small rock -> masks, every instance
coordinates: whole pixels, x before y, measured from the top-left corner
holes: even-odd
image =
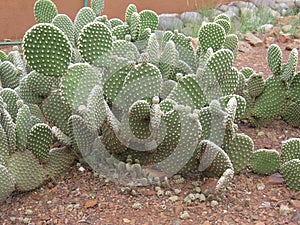
[[[196,194],[196,198],[200,200],[202,202],[203,202],[207,199],[206,198],[204,194]]]
[[[133,209],[141,209],[142,207],[143,206],[139,203],[134,203],[132,206]]]
[[[195,187],[195,191],[198,193],[201,193],[201,188],[199,187]]]
[[[25,211],[25,215],[32,215],[33,213],[34,212],[30,209],[28,209]]]
[[[181,190],[179,189],[174,189],[174,193],[176,194],[180,194],[181,192]]]
[[[259,30],[264,33],[270,32],[273,28],[275,26],[272,24],[265,24],[261,26],[260,25]]]
[[[277,173],[273,174],[267,177],[266,179],[266,183],[269,184],[273,184],[271,185],[277,184],[281,184],[285,181],[284,180],[281,174]]]
[[[25,224],[29,224],[30,223],[32,219],[30,218],[25,218],[21,221]]]
[[[283,34],[285,33],[281,33],[279,37],[278,36],[278,41],[281,43],[285,43],[292,39],[292,35],[289,33]]]
[[[259,183],[256,185],[258,191],[259,190],[264,190],[265,188],[265,184],[261,183]]]
[[[164,195],[164,191],[160,189],[160,190],[157,191],[156,194],[159,198],[160,197]]]
[[[185,12],[180,15],[181,22],[182,20],[184,24],[188,23],[192,23],[197,24],[201,22],[202,18],[199,12]]]
[[[81,172],[84,172],[85,170],[85,168],[81,166],[77,169]]]
[[[293,30],[293,26],[291,24],[287,24],[287,25],[282,26],[282,30],[284,33],[288,33],[291,32],[292,28]]]
[[[72,211],[74,208],[73,204],[70,204],[66,206],[66,211]]]
[[[298,209],[300,209],[300,200],[292,200],[290,201],[292,205],[292,206]]]
[[[244,201],[245,206],[248,207],[250,206],[251,199],[250,198],[246,198]]]
[[[219,204],[216,200],[212,200],[211,203],[211,207],[213,207],[213,208],[217,206]]]
[[[169,196],[169,200],[172,202],[175,202],[179,200],[179,197],[175,195],[170,197]]]
[[[181,22],[180,16],[177,14],[162,14],[160,15],[159,16],[159,29],[162,30],[182,30],[182,29],[184,25],[182,20]]]
[[[127,218],[123,218],[123,222],[126,223],[130,223],[132,221]]]
[[[282,204],[281,206],[280,204],[280,207],[279,212],[281,216],[287,216],[290,212],[290,210],[288,206]]]
[[[240,52],[247,53],[251,51],[251,47],[249,43],[245,41],[239,41],[238,45],[238,49]]]
[[[210,225],[212,224],[208,221],[206,221],[201,224],[203,225]]]
[[[185,211],[180,214],[180,219],[183,219],[184,220],[189,218],[190,216],[187,211]]]
[[[251,32],[247,32],[244,37],[246,41],[248,41],[251,45],[255,46],[259,46],[263,45],[263,41],[257,37],[252,33]]]
[[[92,200],[87,200],[85,204],[85,208],[91,208],[95,207],[98,203],[99,202],[95,199],[90,199]]]

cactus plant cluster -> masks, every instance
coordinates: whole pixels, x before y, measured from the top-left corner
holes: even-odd
[[[298,57],[298,53],[297,49],[293,49],[291,52],[287,62],[283,64],[282,61],[282,53],[280,47],[275,44],[271,44],[268,49],[267,59],[269,68],[273,75],[265,80],[262,73],[256,73],[252,68],[246,68],[241,71],[245,77],[245,87],[241,94],[247,100],[247,107],[245,117],[252,125],[257,126],[265,124],[280,116],[285,121],[292,126],[299,127],[300,123],[300,106],[299,102],[300,92],[300,72],[296,72]]]
[[[300,176],[300,166],[299,162],[300,156],[300,138],[291,138],[282,142],[281,156],[277,150],[261,149],[254,151],[251,158],[251,164],[250,168],[251,168],[253,172],[264,175],[269,175],[277,172],[281,173],[286,183],[292,190],[296,191],[300,191],[300,184],[299,180]]]
[[[62,172],[68,169],[73,162],[74,158],[67,148],[52,148],[51,146],[53,137],[51,128],[39,118],[34,115],[30,110],[35,108],[26,104],[20,99],[18,95],[13,89],[3,88],[0,92],[0,137],[1,147],[0,155],[1,177],[1,187],[0,202],[3,202],[14,190],[21,191],[29,191],[37,188],[50,178],[54,178]],[[66,159],[57,163],[57,157]],[[9,113],[15,113],[13,116]],[[54,163],[56,166],[52,167]]]
[[[157,33],[158,17],[156,13],[150,10],[138,11],[135,5],[130,4],[125,13],[125,21],[115,18],[110,19],[101,14],[104,4],[103,0],[92,0],[91,7],[85,7],[79,10],[74,21],[64,14],[60,14],[51,0],[37,0],[33,10],[38,23],[28,30],[24,36],[23,55],[16,49],[7,55],[0,51],[0,77],[2,88],[0,92],[1,125],[0,130],[0,174],[0,201],[4,200],[13,190],[24,191],[31,190],[39,186],[50,177],[55,177],[68,168],[74,160],[74,155],[94,169],[110,175],[114,179],[128,183],[133,180],[139,185],[154,184],[157,180],[147,169],[161,170],[169,176],[179,173],[184,174],[192,172],[207,176],[215,176],[220,178],[216,188],[220,193],[224,191],[235,173],[239,172],[248,167],[259,173],[268,174],[278,170],[279,154],[272,151],[254,151],[253,141],[247,135],[237,132],[238,128],[236,122],[245,117],[260,121],[280,114],[293,124],[299,120],[289,112],[299,105],[299,72],[296,76],[294,67],[296,54],[294,50],[287,64],[281,66],[280,54],[275,46],[270,48],[268,61],[274,76],[265,81],[251,69],[237,70],[233,65],[236,57],[238,40],[236,34],[230,34],[230,19],[224,14],[217,16],[213,22],[205,23],[200,28],[196,47],[191,38],[177,31],[166,31],[160,37]],[[280,168],[289,186],[294,189],[298,189],[294,167],[299,168],[298,157],[294,158],[293,153],[283,153],[284,162]],[[266,105],[273,103],[271,115],[266,115]],[[53,147],[54,143],[59,144],[58,148]]]

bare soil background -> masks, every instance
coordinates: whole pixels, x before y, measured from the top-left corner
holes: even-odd
[[[300,193],[294,192],[287,188],[279,174],[268,176],[260,176],[246,170],[235,176],[226,193],[224,199],[216,199],[217,203],[213,201],[214,195],[206,195],[205,202],[198,199],[187,205],[184,198],[191,193],[196,194],[196,186],[200,187],[202,192],[208,191],[212,193],[217,179],[199,180],[195,177],[185,177],[184,183],[178,185],[170,178],[170,187],[162,188],[164,195],[158,196],[155,187],[136,187],[129,189],[116,183],[108,182],[95,176],[93,172],[88,170],[81,172],[75,165],[67,174],[63,175],[54,182],[46,184],[40,189],[27,193],[20,194],[16,193],[4,204],[0,206],[0,224],[4,225],[11,224],[68,224],[72,225],[79,224],[113,225],[124,224],[153,225],[192,225],[196,224],[205,225],[215,224],[226,225],[232,224],[277,225],[287,224],[292,225],[300,224]],[[281,121],[275,121],[267,126],[259,128],[252,128],[245,124],[239,124],[239,131],[248,135],[254,140],[255,149],[264,148],[281,150],[281,141],[294,137],[300,137],[300,130],[292,127]],[[266,61],[267,46],[264,44],[258,47],[250,47],[250,52],[239,52],[235,66],[239,69],[248,66],[259,72],[263,72],[266,77],[271,75]],[[284,43],[276,41],[283,51],[285,62],[291,49],[300,47],[299,40],[288,40]],[[178,201],[173,202],[168,198],[173,195],[179,190]],[[188,214],[185,219],[181,218],[185,210]],[[266,36],[258,36],[263,40]]]

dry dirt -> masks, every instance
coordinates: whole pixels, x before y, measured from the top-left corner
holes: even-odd
[[[279,174],[268,176],[261,176],[254,174],[247,170],[235,176],[226,193],[224,199],[217,199],[218,205],[212,207],[214,195],[208,196],[205,201],[195,200],[190,204],[186,204],[183,199],[191,193],[196,193],[195,185],[201,187],[202,192],[206,189],[212,190],[215,184],[215,179],[199,180],[194,177],[186,177],[185,182],[181,184],[176,184],[170,178],[170,187],[162,188],[166,195],[158,197],[154,187],[135,187],[131,189],[97,178],[92,171],[86,170],[81,173],[75,165],[67,174],[61,176],[56,182],[48,183],[41,188],[30,193],[14,194],[0,209],[0,224],[23,224],[28,221],[32,224],[95,224],[100,225],[109,224],[113,225],[124,224],[153,225],[163,224],[168,225],[208,225],[213,224],[228,225],[234,224],[279,225],[284,224],[295,225],[300,224],[300,192],[296,193],[288,189]],[[255,145],[255,149],[264,148],[280,150],[281,141],[293,137],[300,137],[300,129],[293,128],[280,121],[275,121],[266,127],[258,128],[251,128],[244,124],[240,124],[238,132],[243,132],[253,138]],[[258,72],[263,72],[266,77],[270,75],[266,59],[267,48],[265,44],[258,47],[251,47],[251,52],[239,52],[236,63],[238,69],[247,66],[254,68]],[[288,56],[291,48],[299,46],[299,42],[290,40],[285,43],[279,43],[284,53],[284,61]],[[169,195],[174,195],[175,189],[181,190],[178,201],[173,202],[169,199]],[[185,210],[189,215],[184,219],[180,217]],[[137,209],[132,208],[137,205]]]

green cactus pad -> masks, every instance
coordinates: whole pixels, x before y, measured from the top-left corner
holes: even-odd
[[[234,97],[237,101],[237,107],[235,117],[236,122],[242,118],[243,118],[245,112],[246,106],[247,105],[246,102],[245,98],[239,95],[232,94],[230,95],[222,96],[219,100],[223,108],[225,109],[227,104],[230,99]]]
[[[300,72],[298,72],[294,77],[291,82],[288,89],[288,96],[292,101],[296,101],[300,100]]]
[[[149,63],[141,63],[134,67],[128,74],[125,79],[123,87],[121,92],[118,96],[115,102],[117,106],[121,108],[126,110],[136,101],[140,99],[152,99],[152,97],[160,95],[159,93],[162,81],[162,75],[157,67]]]
[[[63,76],[66,72],[67,67],[70,62],[72,53],[71,49],[71,45],[67,37],[60,29],[55,26],[51,24],[41,23],[34,26],[26,32],[23,40],[24,44],[23,46],[25,59],[31,68],[35,70],[39,73],[50,76]]]
[[[12,118],[9,113],[9,112],[4,109],[3,110],[0,116],[0,124],[5,132],[7,141],[9,153],[11,153],[15,151],[16,149],[16,126]],[[3,146],[5,146],[5,142],[4,141]]]
[[[214,52],[220,49],[224,43],[225,41],[226,36],[225,29],[220,25],[216,23],[206,23],[200,28],[198,36],[199,42],[200,45],[203,51],[206,52],[208,48],[212,48]]]
[[[234,174],[234,170],[230,169],[227,169],[222,175],[219,179],[216,185],[215,189],[217,194],[221,196],[223,196],[225,191],[228,186],[230,182],[233,178]]]
[[[38,23],[50,23],[57,14],[57,9],[55,4],[50,0],[39,0],[35,2],[34,9],[34,14],[35,18]]]
[[[254,144],[251,138],[248,136],[244,134],[236,134],[236,135],[233,140],[225,144],[224,149],[225,151],[228,155],[232,162],[234,169],[235,172],[237,173],[246,168],[250,163],[250,159],[252,155],[254,148]]]
[[[216,99],[217,99],[224,95],[222,92],[221,86],[220,85],[232,70],[233,59],[233,55],[231,51],[227,49],[222,49],[213,53],[206,63],[204,70],[202,74],[198,75],[200,80],[201,86],[205,94],[209,100]]]
[[[91,91],[100,81],[99,76],[95,68],[86,63],[78,63],[70,66],[67,73],[63,78],[61,83],[61,87],[62,95],[67,104],[71,106],[74,111],[78,110],[78,107],[82,105],[86,105],[88,97]]]
[[[45,166],[45,174],[51,178],[57,178],[70,169],[75,160],[75,156],[74,155],[68,148],[64,147],[60,148],[55,148],[51,149],[49,153],[49,157]]]
[[[42,106],[41,106],[45,116],[47,120],[51,125],[56,126],[61,129],[64,133],[68,135],[69,134],[68,129],[68,122],[67,122],[69,118],[72,114],[72,109],[70,105],[63,99],[60,93],[56,92],[55,92],[48,96],[49,97],[44,100]]]
[[[181,170],[189,163],[195,152],[197,143],[201,137],[201,126],[198,119],[197,115],[190,113],[190,107],[188,107],[177,105],[174,110],[167,113],[165,115],[162,119],[162,124],[166,125],[167,130],[164,129],[160,130],[163,133],[158,133],[159,138],[164,135],[163,141],[158,145],[157,150],[155,157],[156,161],[160,161],[155,165],[160,169],[168,174],[175,174]],[[189,167],[193,169],[193,166]]]
[[[299,127],[300,125],[300,101],[295,101],[297,102],[289,102],[283,114],[282,113],[283,120],[289,124],[290,125],[295,127]]]
[[[193,46],[190,38],[181,33],[175,32],[175,34],[173,35],[171,40],[173,41],[179,54],[179,58],[183,61],[187,63],[192,69],[194,72],[196,69],[196,58]]]
[[[177,104],[176,102],[168,98],[167,98],[163,100],[159,103],[161,111],[164,113],[166,113],[173,110],[174,108]]]
[[[100,15],[102,12],[104,8],[104,0],[92,0],[91,3],[91,8],[92,8],[96,15]]]
[[[148,52],[149,58],[149,62],[155,65],[158,65],[159,63],[159,56],[160,48],[158,40],[156,36],[157,35],[153,33],[149,38],[148,43],[146,49],[147,54]]]
[[[281,158],[283,163],[284,163],[293,159],[299,159],[300,161],[300,138],[291,138],[287,140],[282,142],[282,151]]]
[[[31,92],[41,97],[46,97],[50,94],[51,90],[55,88],[55,84],[57,87],[58,81],[59,81],[57,77],[46,76],[42,74],[37,73],[36,71],[33,71],[28,74],[26,84],[29,90],[29,92]]]
[[[27,78],[28,76],[24,77],[20,80],[20,82],[19,87],[15,89],[17,93],[20,97],[25,103],[38,104],[40,104],[43,100],[43,98],[32,91],[29,88],[27,84]]]
[[[75,45],[75,40],[74,33],[75,33],[74,29],[74,25],[72,21],[69,16],[68,16],[64,14],[57,14],[53,19],[52,23],[57,27],[63,31],[68,38],[68,39],[73,46]]]
[[[160,98],[162,99],[166,99],[170,94],[175,87],[176,87],[177,83],[173,80],[167,80],[163,82],[160,93]]]
[[[20,99],[17,93],[13,89],[7,88],[2,88],[4,89],[0,90],[0,96],[6,104],[6,109],[9,113],[13,120],[14,121],[15,121],[18,109],[17,105],[17,101]]]
[[[279,78],[275,77],[271,77],[266,80],[265,91],[258,97],[255,103],[254,109],[254,113],[256,117],[261,118],[272,118],[282,113],[284,109],[286,101],[286,88],[284,84]]]
[[[240,72],[241,73],[243,74],[246,79],[248,79],[254,72],[255,71],[251,68],[249,67],[245,67],[241,69]]]
[[[207,104],[207,99],[202,89],[200,84],[197,79],[195,75],[187,75],[183,77],[179,77],[177,86],[173,89],[168,98],[172,99],[178,103],[178,104],[187,105],[191,107],[193,109],[199,109],[203,107],[203,106]]]
[[[0,64],[0,80],[3,88],[9,88],[13,89],[17,87],[19,84],[19,76],[17,68],[10,62],[9,61],[5,61],[1,63]]]
[[[175,70],[178,63],[179,57],[179,53],[176,49],[176,47],[173,41],[168,41],[165,46],[160,57],[159,63],[159,67],[163,77],[166,80],[171,79],[175,80]]]
[[[80,152],[82,157],[87,157],[90,153],[91,152],[93,143],[96,138],[96,131],[80,116],[76,115],[72,115],[69,119],[69,124],[71,135],[71,139],[72,145],[77,147]]]
[[[7,167],[9,171],[15,179],[16,183],[16,189],[19,191],[28,191],[33,190],[41,186],[45,179],[45,176],[44,171],[38,160],[30,151],[27,150],[18,152],[13,153],[7,162]]]
[[[3,62],[7,60],[7,56],[5,52],[1,50],[0,51],[0,62]]]
[[[285,64],[282,70],[282,77],[281,75],[282,80],[287,82],[293,79],[294,76],[296,72],[298,60],[298,52],[296,48],[294,48],[291,52],[289,56],[288,62]]]
[[[126,35],[130,35],[130,28],[127,24],[123,24],[121,25],[115,26],[112,30],[112,36],[113,36],[118,40],[125,40]]]
[[[0,164],[5,162],[9,156],[10,149],[9,148],[7,137],[6,133],[1,124],[0,122]]]
[[[133,12],[131,16],[130,23],[131,23],[130,26],[130,31],[131,39],[132,41],[136,41],[138,38],[140,30],[141,25],[141,21],[140,16],[137,12]]]
[[[248,91],[249,95],[254,98],[255,98],[261,95],[263,92],[265,88],[265,80],[263,79],[263,75],[260,73],[255,73],[251,75],[247,81]]]
[[[102,63],[107,56],[107,55],[112,48],[112,35],[108,27],[102,23],[100,22],[93,22],[88,24],[81,30],[81,31],[78,38],[78,47],[81,54],[84,60],[92,65],[97,65]]]
[[[144,100],[138,100],[131,105],[129,109],[129,117],[139,120],[141,120],[146,119],[150,117],[150,106],[148,102]]]
[[[297,192],[300,191],[300,181],[299,183],[300,177],[300,159],[294,159],[287,162],[282,165],[280,171],[286,183],[290,189]]]
[[[236,34],[231,34],[227,35],[224,43],[223,48],[228,49],[232,51],[234,56],[234,59],[236,59],[238,51],[238,42],[239,42],[238,38]]]
[[[51,131],[56,140],[61,143],[65,146],[71,146],[71,141],[70,137],[63,133],[58,127],[54,126],[51,129]]]
[[[118,136],[120,127],[120,123],[114,116],[111,112],[109,112],[108,116],[105,120],[102,127],[102,142],[104,145],[107,151],[114,154],[118,154],[125,151],[127,148],[127,143],[122,143]]]
[[[125,16],[125,20],[128,25],[131,25],[131,17],[133,13],[137,12],[137,8],[136,5],[132,4],[129,4],[126,9]]]
[[[198,170],[210,176],[215,176],[219,177],[228,169],[232,169],[233,171],[233,166],[230,160],[230,159],[223,149],[219,147],[219,146],[208,140],[202,140],[200,143],[200,148],[199,153],[197,157],[200,161]]]
[[[226,34],[228,34],[230,32],[231,28],[230,20],[229,22],[228,20],[219,18],[220,19],[215,20],[214,22],[220,25],[224,28]]]
[[[77,44],[78,38],[80,33],[84,26],[88,24],[89,23],[93,22],[95,20],[96,16],[95,12],[89,7],[84,7],[80,9],[77,14],[74,21],[74,36],[76,44]]]
[[[103,88],[106,99],[109,103],[113,103],[120,92],[123,86],[125,79],[131,68],[131,67],[127,62],[128,60],[124,58],[114,57],[112,60],[112,64],[108,71],[107,72],[107,76],[106,80],[104,80]]]
[[[137,47],[138,48],[140,52],[145,52],[145,50],[147,46],[148,41],[151,35],[151,30],[150,28],[146,28],[143,32],[139,34],[138,40],[134,42]]]
[[[254,151],[252,156],[251,159],[251,168],[253,171],[253,172],[264,175],[269,175],[275,173],[279,170],[280,163],[280,159],[279,154],[276,150],[263,149],[259,149],[259,150]]]
[[[31,116],[30,110],[28,106],[24,104],[18,111],[16,119],[16,146],[18,151],[24,150],[26,147],[29,130],[30,130],[32,125]]]
[[[234,67],[232,67],[232,68],[228,70],[226,78],[222,80],[220,80],[219,84],[222,91],[223,95],[229,95],[235,93],[238,87],[239,83],[239,75],[237,69]]]
[[[0,164],[0,204],[2,204],[12,193],[15,189],[15,180],[6,167]]]
[[[184,75],[191,74],[195,73],[194,72],[190,66],[185,62],[181,60],[179,60],[177,64],[176,70],[175,73],[176,74],[180,73]]]
[[[137,48],[132,42],[125,40],[117,40],[113,42],[112,50],[111,51],[112,55],[119,57],[126,58],[130,61],[132,61],[137,62],[140,56],[139,52]]]
[[[139,13],[140,15],[141,22],[140,33],[141,35],[145,30],[146,28],[150,28],[151,32],[151,33],[155,31],[157,29],[158,25],[158,16],[154,11],[150,10],[144,10]]]
[[[204,140],[208,140],[210,138],[211,130],[211,125],[212,117],[211,112],[209,107],[203,107],[202,109],[201,107],[199,114],[198,113],[199,120],[201,124],[202,128],[202,139]]]
[[[23,59],[23,56],[21,55],[19,50],[11,50],[13,51],[9,52],[8,56],[8,60],[13,63],[16,68],[18,72],[18,75],[26,75],[26,70],[25,63]]]
[[[268,49],[267,58],[268,61],[268,65],[272,73],[276,76],[280,75],[281,71],[282,58],[282,54],[281,50],[279,46],[275,44],[271,44]]]
[[[51,129],[47,124],[41,123],[37,123],[39,124],[36,124],[32,127],[28,136],[28,145],[27,143],[28,148],[36,157],[40,162],[44,162],[48,159],[49,155],[50,146],[52,141],[52,134]]]
[[[112,28],[113,28],[119,25],[124,25],[123,21],[121,19],[117,18],[113,18],[109,20],[110,23]]]
[[[223,13],[218,15],[214,18],[214,21],[216,21],[220,19],[227,20],[229,23],[231,21],[229,16],[227,14]]]
[[[100,129],[100,128],[103,123],[106,116],[107,116],[106,107],[103,90],[101,86],[97,84],[91,91],[89,97],[88,95],[87,104],[87,117],[85,118],[92,127],[96,130]]]

